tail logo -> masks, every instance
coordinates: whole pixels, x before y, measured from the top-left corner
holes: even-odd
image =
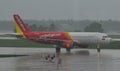
[[[19,24],[23,30],[24,31],[26,31],[24,25],[23,26],[22,21],[17,17],[19,16],[15,16],[16,20],[20,23]]]

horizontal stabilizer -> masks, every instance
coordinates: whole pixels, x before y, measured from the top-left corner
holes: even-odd
[[[22,34],[12,33],[0,33],[0,38],[5,39],[3,38],[8,39],[6,38],[10,39],[19,38],[23,38],[23,35]]]

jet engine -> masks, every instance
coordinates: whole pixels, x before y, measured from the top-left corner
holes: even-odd
[[[73,42],[71,41],[65,41],[67,42],[63,42],[63,47],[66,48],[72,48],[73,46]]]

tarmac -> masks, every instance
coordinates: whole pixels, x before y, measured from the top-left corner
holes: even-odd
[[[22,57],[18,57],[16,60],[15,64],[16,68],[15,66],[15,71],[119,71],[120,69],[120,50],[105,50],[107,49],[102,50],[100,54],[96,52],[98,51],[94,49],[73,49],[71,53],[66,53],[65,50],[62,51],[60,55],[61,59],[61,63],[58,63],[58,58],[55,57],[52,61],[46,60],[45,58],[48,54],[52,55],[56,54],[52,51],[47,52],[47,51],[41,53],[41,52],[34,53],[28,56]]]

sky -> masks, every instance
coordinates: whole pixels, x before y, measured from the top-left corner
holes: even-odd
[[[0,20],[10,20],[14,19],[12,17],[13,14],[18,14],[24,19],[40,20],[44,19],[47,20],[51,19],[56,20],[66,19],[83,20],[110,20],[108,19],[115,20],[119,20],[120,22],[120,0],[0,0]]]

